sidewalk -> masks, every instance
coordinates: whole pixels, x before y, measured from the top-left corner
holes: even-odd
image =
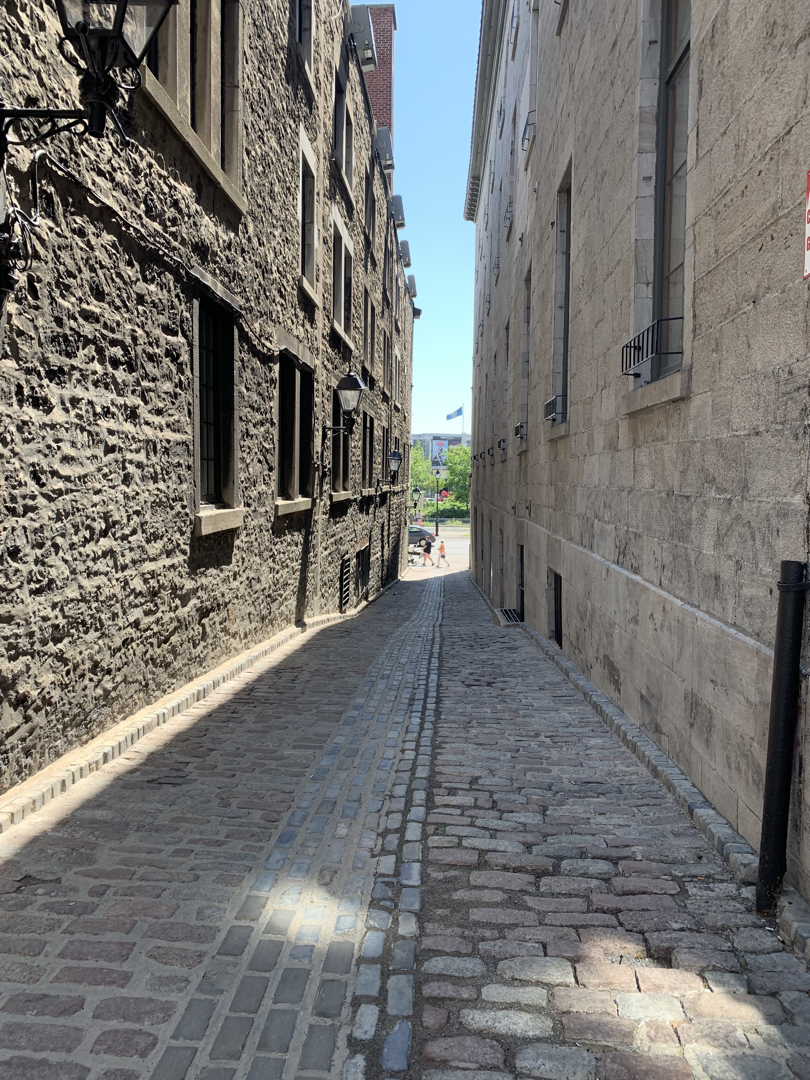
[[[377,1080],[407,1076],[436,1080],[682,1080],[790,1080],[810,1078],[810,980],[807,970],[752,911],[753,888],[738,885],[701,834],[522,632],[499,627],[465,571],[467,540],[447,543],[452,572],[419,568],[358,617],[299,637],[0,838],[0,1077],[4,1080]]]

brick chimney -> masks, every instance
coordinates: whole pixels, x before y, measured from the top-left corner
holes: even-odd
[[[378,127],[389,127],[393,141],[394,127],[394,33],[396,29],[396,16],[394,4],[374,4],[368,6],[374,33],[377,62],[376,70],[366,75],[366,79],[375,120]]]

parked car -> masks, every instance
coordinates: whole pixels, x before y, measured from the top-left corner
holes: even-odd
[[[408,532],[408,543],[409,547],[423,547],[428,538],[431,542],[435,542],[435,534],[430,530],[420,526],[410,525]]]

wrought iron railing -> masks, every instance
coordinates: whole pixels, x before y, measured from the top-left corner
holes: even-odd
[[[682,332],[683,316],[656,320],[624,345],[622,349],[622,374],[632,376],[636,378],[641,377],[642,373],[639,368],[656,357],[682,355]],[[681,348],[670,349],[672,330],[681,330],[676,340],[681,340]],[[670,327],[670,324],[681,324],[680,327]]]
[[[560,420],[566,415],[566,395],[555,395],[546,402],[544,406],[544,419],[554,421]]]
[[[513,202],[510,198],[506,205],[503,218],[503,227],[508,229],[511,224],[513,217]]]

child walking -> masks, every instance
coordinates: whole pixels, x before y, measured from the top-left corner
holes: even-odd
[[[446,552],[444,540],[442,538],[439,545],[437,566],[441,566],[442,558],[444,561],[449,569],[449,562],[446,557]]]

